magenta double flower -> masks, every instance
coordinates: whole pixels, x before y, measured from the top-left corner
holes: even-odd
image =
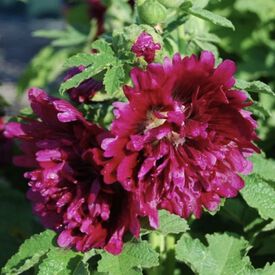
[[[31,106],[38,119],[26,119],[21,123],[11,123],[7,126],[6,135],[20,140],[24,155],[15,159],[15,163],[34,169],[25,175],[29,180],[30,190],[27,195],[33,203],[34,212],[40,217],[44,225],[59,232],[58,244],[63,247],[74,247],[80,251],[86,251],[92,248],[103,248],[114,254],[120,253],[123,245],[123,238],[127,231],[138,238],[140,230],[140,217],[147,217],[152,228],[158,228],[158,209],[165,209],[184,218],[188,218],[192,213],[198,219],[204,209],[215,211],[223,198],[235,197],[244,184],[240,174],[248,174],[253,167],[247,158],[259,150],[253,143],[257,138],[255,131],[257,125],[245,107],[252,105],[244,92],[234,89],[235,64],[228,59],[215,68],[215,58],[211,52],[202,52],[201,56],[182,57],[177,53],[172,60],[166,58],[162,64],[151,63],[145,71],[135,67],[131,73],[133,87],[125,86],[124,92],[129,102],[115,102],[115,118],[110,131],[106,131],[86,120],[81,113],[67,102],[47,96],[43,91],[36,89],[30,90],[29,95]]]

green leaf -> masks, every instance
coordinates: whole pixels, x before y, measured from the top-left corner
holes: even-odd
[[[113,66],[118,63],[118,59],[114,56],[114,52],[109,44],[103,40],[97,40],[92,44],[92,48],[97,50],[99,52],[92,54],[86,54],[84,53],[78,54],[68,59],[66,63],[65,62],[65,67],[71,67],[83,65],[87,68],[80,73],[75,75],[69,79],[65,82],[61,84],[60,89],[61,94],[67,90],[74,87],[78,87],[83,81],[92,77]],[[116,78],[116,86],[119,82],[119,78]],[[122,67],[118,73],[123,73]],[[111,85],[107,86],[110,88]]]
[[[72,275],[90,275],[89,267],[87,263],[84,263],[81,261],[80,260],[74,269],[72,273]]]
[[[197,8],[191,7],[188,12],[193,15],[200,18],[208,21],[216,25],[217,25],[228,28],[235,29],[234,26],[231,21],[222,16],[216,14],[209,11],[205,9]]]
[[[98,50],[101,54],[105,54],[114,56],[114,53],[110,45],[111,44],[109,44],[104,40],[100,39],[92,43],[92,49],[94,49]]]
[[[59,248],[52,248],[46,255],[46,257],[39,266],[39,271],[38,275],[49,275],[47,274],[56,275],[78,274],[82,274],[77,272],[77,270],[79,271],[80,270],[85,272],[85,265],[81,267],[81,263],[82,257],[77,253],[72,250],[67,250]],[[86,273],[82,273],[83,274],[88,274]]]
[[[173,234],[177,234],[179,233],[186,232],[189,228],[187,221],[180,217],[176,215],[172,214],[165,210],[160,210],[159,213],[159,221],[160,225],[158,229],[157,230],[161,233],[165,235],[172,233]]]
[[[272,180],[271,181],[275,179],[275,160],[271,159],[267,159],[262,156],[264,155],[256,154],[249,158],[252,160],[253,164],[253,173],[258,175],[265,179],[270,180]]]
[[[53,242],[55,235],[54,231],[47,230],[42,233],[33,236],[29,239],[24,242],[20,247],[18,252],[14,255],[12,257],[7,263],[2,270],[2,274],[19,274],[29,269],[38,263],[41,257],[45,255],[50,249],[54,248]]]
[[[60,89],[61,94],[62,94],[69,89],[74,87],[78,87],[82,82],[100,72],[103,68],[99,67],[100,68],[88,67],[83,71],[75,75],[71,78],[61,84]]]
[[[249,206],[256,208],[263,219],[267,219],[270,218],[275,219],[275,181],[265,179],[257,174],[252,174],[252,175],[245,177],[246,186],[241,190],[241,194]]]
[[[205,275],[218,275],[241,274],[247,274],[252,270],[249,259],[245,254],[245,249],[247,249],[250,244],[242,238],[238,238],[225,234],[221,234],[205,235],[209,246],[205,246],[202,242],[197,239],[192,239],[189,235],[185,234],[181,238],[176,245],[176,258],[181,261],[185,262],[196,274]]]
[[[86,67],[90,65],[94,62],[94,55],[86,53],[80,53],[73,56],[66,60],[66,61],[64,65],[65,68],[69,68],[74,67],[81,66],[81,65]]]
[[[250,93],[263,93],[271,95],[275,95],[274,91],[270,88],[270,86],[260,81],[246,82],[248,81],[241,80],[237,80],[235,87],[238,89],[244,90]]]
[[[256,101],[255,102],[254,100],[253,105],[252,105],[247,108],[247,110],[251,111],[254,115],[261,119],[265,120],[270,117],[271,117],[271,113],[260,103]]]
[[[105,74],[103,83],[104,83],[107,94],[111,95],[115,93],[120,87],[121,81],[121,79],[123,79],[125,75],[123,68],[121,65],[117,65],[119,66],[115,66],[110,69],[109,68]]]
[[[121,254],[116,256],[109,254],[106,252],[101,252],[102,259],[98,263],[98,272],[108,272],[113,275],[121,275],[128,274],[129,271],[133,272],[132,268],[137,267],[150,268],[158,265],[158,253],[154,251],[146,241],[142,241],[138,242],[132,242],[126,243]]]

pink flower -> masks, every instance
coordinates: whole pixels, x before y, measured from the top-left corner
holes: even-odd
[[[92,78],[91,78],[82,82],[78,87],[72,88],[68,90],[67,91],[69,95],[72,100],[78,103],[86,103],[90,102],[94,95],[103,88],[103,83]],[[85,66],[81,66],[73,68],[67,73],[67,74],[64,80],[66,81],[69,79],[85,70]]]
[[[102,180],[98,166],[94,163],[92,148],[96,147],[101,138],[109,134],[95,125],[86,121],[81,113],[66,101],[50,97],[40,89],[31,89],[28,94],[32,109],[38,118],[34,119],[26,118],[23,123],[12,122],[7,125],[5,135],[10,138],[15,138],[19,140],[24,154],[15,158],[15,164],[33,169],[24,175],[29,181],[28,198],[32,201],[34,213],[38,215],[44,226],[59,232],[58,243],[61,247],[73,247],[80,251],[86,251],[92,248],[103,248],[114,254],[120,253],[123,245],[123,237],[126,232],[130,232],[137,237],[139,233],[140,226],[137,215],[137,206],[134,195],[124,190],[120,184],[106,185]]]
[[[193,213],[197,219],[201,215],[203,207],[213,212],[218,206],[222,197],[228,198],[236,196],[245,183],[239,175],[251,172],[252,166],[247,157],[260,150],[252,143],[257,139],[255,131],[256,123],[245,108],[251,104],[243,91],[235,90],[233,86],[235,81],[233,75],[236,69],[233,61],[225,60],[215,69],[215,60],[212,52],[202,52],[200,59],[194,55],[182,59],[178,53],[171,60],[166,58],[163,64],[150,64],[145,72],[135,67],[131,72],[131,76],[134,87],[125,86],[124,91],[129,103],[115,102],[115,112],[116,118],[112,125],[111,131],[114,137],[103,139],[101,152],[97,150],[96,160],[98,164],[103,165],[102,174],[106,183],[110,184],[119,181],[127,191],[135,193],[139,197],[140,215],[148,216],[152,227],[158,227],[158,218],[157,209],[166,209],[170,212],[186,218]]]
[[[160,50],[161,48],[160,44],[158,43],[154,43],[153,39],[151,35],[145,32],[142,32],[139,36],[136,41],[133,45],[131,49],[134,54],[138,57],[144,57],[144,58],[147,63],[151,63],[154,61],[155,55],[156,50]]]

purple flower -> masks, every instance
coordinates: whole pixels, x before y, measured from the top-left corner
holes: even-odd
[[[72,100],[78,103],[88,103],[92,99],[95,94],[103,88],[103,83],[92,78],[91,78],[82,82],[78,87],[72,88],[68,90],[67,91],[71,99]],[[80,73],[85,70],[85,66],[80,66],[78,67],[72,68],[65,77],[65,81]]]
[[[33,205],[33,210],[39,217],[44,226],[59,232],[58,243],[60,247],[72,247],[79,251],[86,251],[92,248],[103,248],[114,254],[120,253],[123,245],[123,237],[126,232],[130,232],[138,238],[140,227],[137,214],[137,204],[134,194],[127,192],[117,183],[110,185],[104,183],[99,172],[99,168],[93,160],[94,156],[93,150],[108,133],[95,125],[85,120],[81,113],[66,101],[50,97],[40,89],[30,89],[29,94],[30,103],[37,119],[26,118],[22,123],[12,122],[6,125],[5,135],[10,138],[19,139],[23,155],[14,159],[15,164],[33,169],[24,175],[29,181],[30,188],[27,194]]]
[[[252,170],[252,163],[246,158],[259,150],[252,142],[257,139],[255,131],[256,123],[245,108],[251,104],[244,92],[233,88],[234,83],[235,63],[227,59],[216,68],[214,56],[211,52],[203,52],[199,58],[194,55],[182,58],[178,53],[171,60],[166,58],[163,64],[150,64],[145,72],[135,67],[131,72],[131,76],[134,87],[125,86],[124,90],[129,102],[118,102],[114,104],[116,118],[113,123],[111,130],[113,137],[104,139],[102,143],[102,151],[97,152],[97,163],[103,166],[102,173],[105,182],[109,184],[120,182],[126,190],[135,194],[139,198],[140,216],[148,216],[152,227],[158,227],[158,216],[157,209],[165,209],[186,219],[193,213],[198,219],[205,208],[212,212],[217,208],[222,197],[228,198],[236,196],[245,183],[239,174],[247,174]]]
[[[160,50],[161,48],[160,44],[158,43],[154,43],[153,39],[151,35],[145,32],[142,32],[139,36],[136,41],[133,45],[131,49],[132,52],[138,57],[144,57],[144,58],[147,63],[151,63],[154,61],[155,55],[156,50]]]

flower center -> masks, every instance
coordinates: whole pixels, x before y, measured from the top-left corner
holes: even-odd
[[[150,130],[151,129],[156,128],[162,125],[166,122],[167,112],[159,112],[153,111],[149,111],[147,112],[146,127],[145,125],[146,130]]]

